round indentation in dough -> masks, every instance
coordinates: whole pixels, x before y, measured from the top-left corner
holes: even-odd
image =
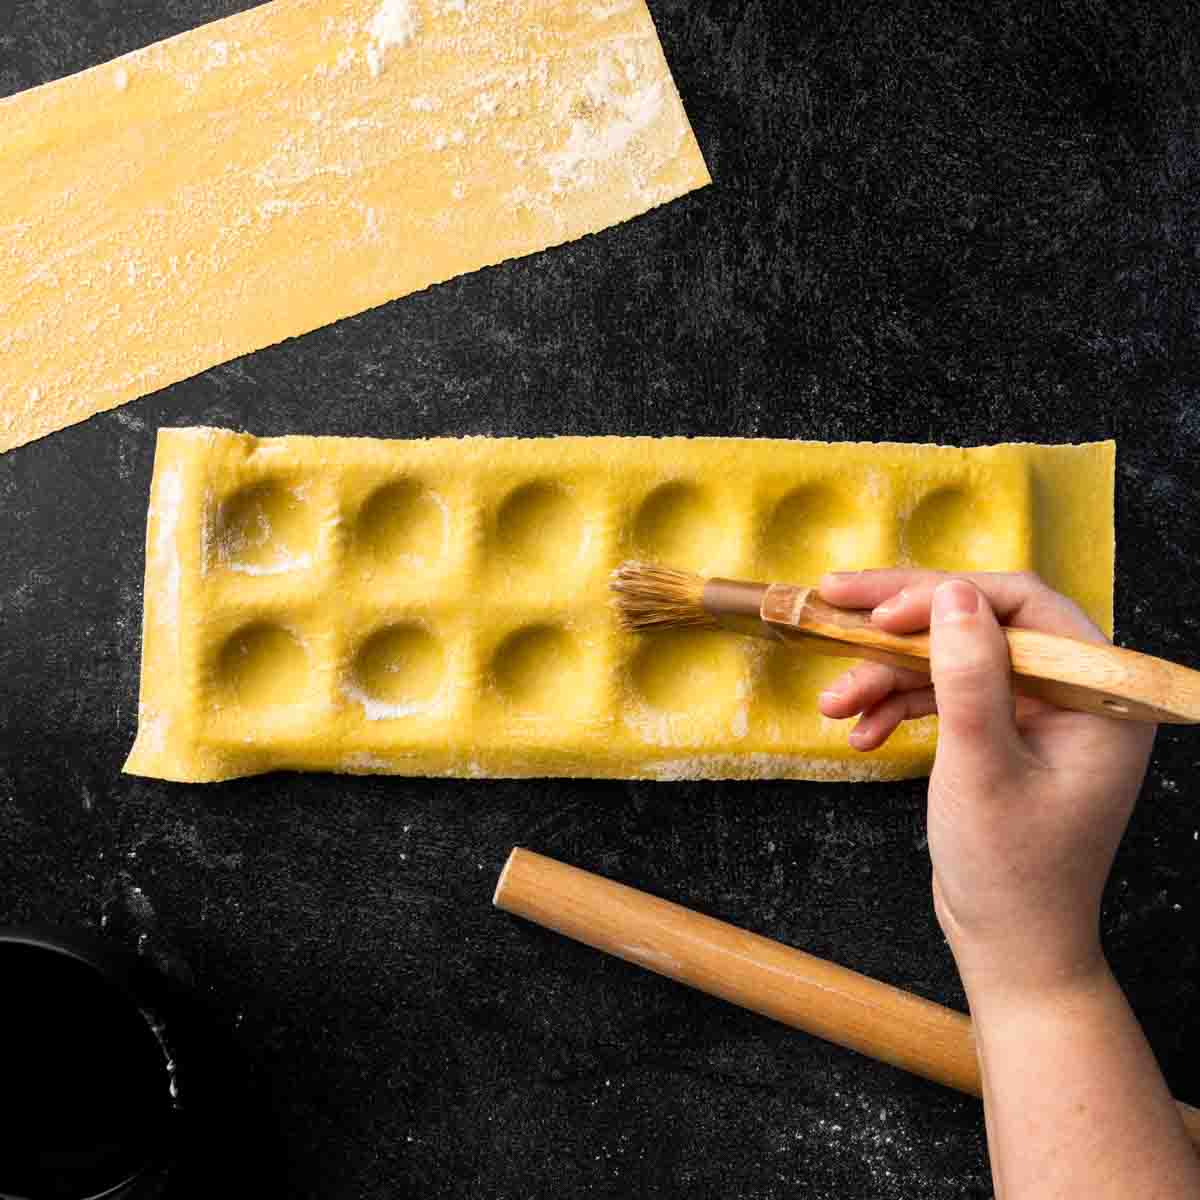
[[[589,688],[585,675],[585,659],[576,639],[568,630],[552,624],[538,624],[519,629],[506,637],[495,652],[491,665],[491,677],[506,702],[521,713],[543,715],[573,715],[586,705]]]
[[[568,566],[577,560],[584,545],[585,521],[582,510],[565,488],[551,481],[536,481],[517,488],[502,503],[497,513],[495,525],[496,548],[501,555],[525,567],[544,568]]]
[[[309,659],[304,647],[294,634],[278,625],[263,622],[245,626],[230,636],[220,650],[217,665],[218,683],[230,698],[241,707],[254,709],[273,708],[299,704],[304,699],[309,676]]]
[[[817,483],[798,487],[782,497],[772,511],[763,528],[759,549],[764,568],[772,580],[780,582],[814,583],[825,571],[877,564],[869,561],[875,551],[876,539],[870,519],[853,496],[832,484]]]
[[[253,575],[275,575],[312,566],[318,538],[318,520],[302,489],[274,481],[265,481],[248,486],[235,493],[221,505],[216,522],[217,551],[221,562],[235,571]]]
[[[399,716],[429,706],[440,691],[445,674],[445,653],[441,642],[433,633],[417,622],[406,622],[389,626],[374,633],[357,652],[351,672],[351,694],[365,705],[370,717]]]
[[[809,717],[815,717],[817,698],[821,691],[854,664],[853,660],[827,657],[785,645],[772,645],[768,651],[765,664],[764,677],[769,698],[788,710]]]
[[[697,569],[710,569],[729,555],[729,544],[732,534],[729,523],[715,501],[701,487],[682,481],[676,481],[659,486],[644,500],[635,517],[633,533],[634,550],[638,555],[675,566]]]
[[[976,494],[958,486],[945,486],[926,496],[912,513],[904,527],[902,541],[908,558],[913,564],[934,569],[953,571],[998,568],[996,540],[990,528],[995,518],[990,506]]]
[[[716,717],[730,712],[743,690],[746,673],[746,662],[741,640],[733,635],[694,630],[680,630],[667,633],[649,635],[644,638],[632,662],[632,682],[636,693],[648,707],[667,713],[686,713],[698,716]]]
[[[439,495],[414,479],[402,479],[382,487],[373,493],[364,504],[356,525],[356,538],[359,546],[376,566],[414,568],[432,566],[445,555],[448,537],[448,513],[445,503]]]

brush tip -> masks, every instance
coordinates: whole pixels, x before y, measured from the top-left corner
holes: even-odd
[[[716,620],[704,607],[705,578],[693,573],[656,564],[630,560],[619,565],[610,577],[610,586],[615,596],[615,604],[622,626],[632,632],[652,629],[689,628],[709,628],[717,626]]]

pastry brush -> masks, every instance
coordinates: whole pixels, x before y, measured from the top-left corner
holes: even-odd
[[[660,565],[631,561],[619,566],[610,580],[622,625],[634,632],[677,629],[723,629],[784,642],[829,656],[862,658],[928,675],[930,650],[928,634],[892,634],[873,624],[868,611],[842,609],[822,601],[815,588],[779,583],[763,583],[706,577]],[[1094,643],[1032,630],[1005,627],[1015,691],[1066,708],[1120,719],[1177,724],[1200,723],[1200,672],[1168,661],[1106,643]]]

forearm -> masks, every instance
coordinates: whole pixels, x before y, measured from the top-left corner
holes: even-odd
[[[1101,959],[1093,972],[1059,987],[1034,992],[1021,988],[1007,989],[993,980],[966,980],[983,1074],[989,1145],[997,1200],[1047,1200],[1071,1197],[1170,1200],[1200,1198],[1200,1164],[1149,1046],[1110,970]]]

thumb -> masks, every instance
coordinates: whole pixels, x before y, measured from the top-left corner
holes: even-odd
[[[930,664],[939,718],[938,762],[944,768],[949,767],[955,775],[967,771],[976,779],[992,777],[1005,769],[1020,744],[1015,722],[1007,642],[987,598],[970,582],[953,579],[940,585],[933,594],[930,634]]]

